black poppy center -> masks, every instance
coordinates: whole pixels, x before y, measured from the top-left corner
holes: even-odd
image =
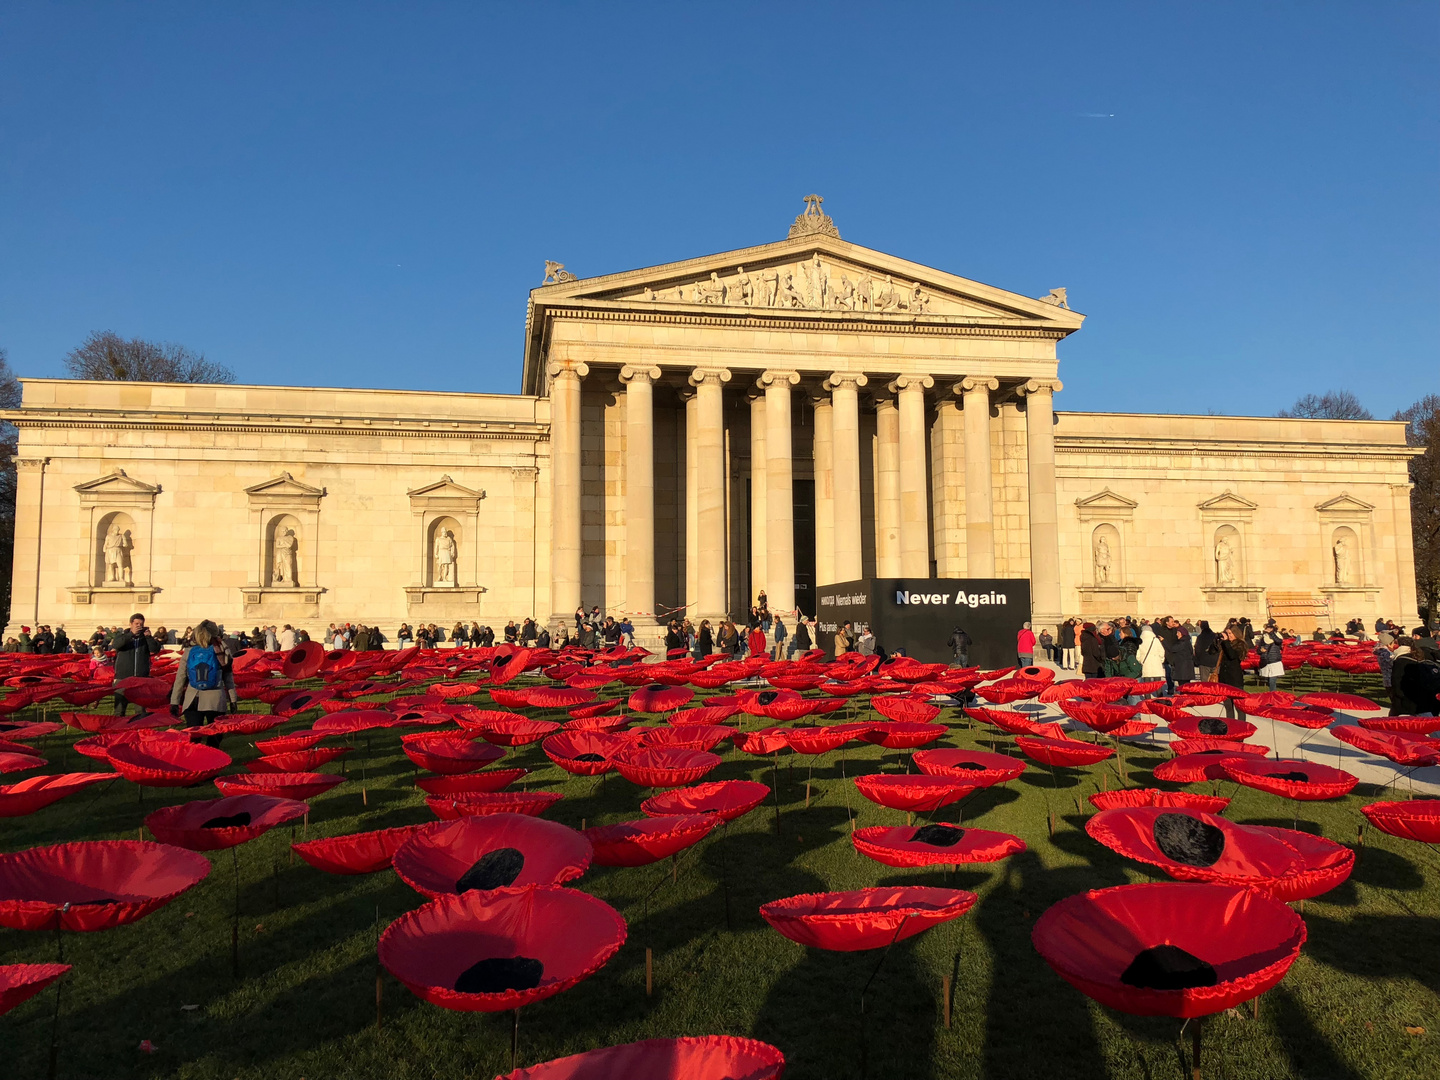
[[[577,761],[597,762],[605,760],[603,756],[599,754],[591,752],[577,754],[573,759]]]
[[[1197,867],[1214,866],[1225,850],[1225,837],[1222,830],[1190,815],[1174,813],[1157,815],[1153,828],[1154,839],[1163,854],[1173,861]]]
[[[217,829],[247,826],[252,822],[251,813],[244,811],[227,816],[222,815],[208,819],[200,826],[204,829]]]
[[[524,854],[519,849],[507,847],[491,850],[474,863],[456,882],[456,893],[463,893],[472,890],[488,890],[512,885],[523,869],[525,862]]]
[[[760,705],[767,706],[775,701],[779,696],[779,691],[764,691],[759,694],[757,699]]]
[[[1217,985],[1219,980],[1215,969],[1209,964],[1185,950],[1173,945],[1163,944],[1139,952],[1120,977],[1122,982],[1132,986],[1162,990],[1173,990]]]
[[[953,847],[964,837],[964,829],[940,823],[933,823],[916,830],[910,841],[937,847]]]
[[[1223,735],[1228,733],[1228,726],[1224,719],[1216,717],[1204,717],[1199,720],[1197,727],[1200,733],[1206,735]]]
[[[646,690],[652,693],[656,693],[664,691],[667,687],[663,684],[657,683],[652,683],[647,685]]]
[[[1306,773],[1298,771],[1291,771],[1280,773],[1270,773],[1266,775],[1272,778],[1295,782],[1305,783],[1310,781],[1310,777]]]
[[[544,967],[541,960],[520,956],[481,960],[465,970],[455,979],[454,990],[463,993],[500,993],[510,990],[528,990],[538,986],[543,975]]]
[[[949,767],[973,771],[986,771],[986,766],[970,761],[965,761],[956,763]]]

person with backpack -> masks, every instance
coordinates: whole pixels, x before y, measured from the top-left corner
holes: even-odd
[[[971,644],[971,637],[962,627],[956,626],[947,643],[953,653],[955,665],[962,667],[968,666],[968,656]]]
[[[231,658],[216,624],[206,619],[194,631],[195,644],[182,655],[170,696],[170,712],[172,716],[184,715],[185,727],[203,727],[235,708],[238,700],[232,671]],[[214,746],[220,740],[216,737],[207,741]]]
[[[1264,631],[1256,637],[1255,646],[1261,660],[1261,666],[1258,672],[1259,677],[1267,680],[1269,690],[1274,691],[1277,685],[1277,681],[1284,673],[1282,639],[1274,621],[1270,620],[1265,625]]]

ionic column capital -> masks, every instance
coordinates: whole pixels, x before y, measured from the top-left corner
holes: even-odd
[[[952,391],[957,394],[968,393],[975,391],[984,390],[988,392],[993,392],[999,388],[998,378],[990,377],[980,377],[972,376],[962,379],[953,385]]]
[[[822,384],[824,388],[833,391],[843,388],[847,388],[857,390],[864,387],[868,384],[868,377],[862,373],[835,372],[826,378]]]
[[[782,387],[787,384],[791,386],[798,385],[801,380],[800,372],[791,370],[766,370],[756,379],[756,386],[765,389],[776,387]]]
[[[552,361],[547,364],[547,375],[552,379],[558,379],[572,377],[582,379],[589,374],[589,369],[587,364],[581,361],[568,361]]]
[[[688,377],[688,382],[692,385],[697,387],[707,382],[713,385],[723,387],[723,385],[731,380],[731,373],[727,368],[713,367],[697,367],[691,371]]]
[[[923,391],[934,387],[934,379],[928,375],[902,375],[889,382],[887,389],[892,393],[899,393],[903,391]]]
[[[1037,393],[1048,393],[1053,394],[1063,390],[1063,383],[1058,379],[1030,379],[1014,388],[1017,395],[1026,396]]]
[[[657,366],[652,365],[646,366],[634,366],[627,364],[621,368],[619,375],[620,381],[625,384],[636,382],[652,383],[661,377],[661,369]]]

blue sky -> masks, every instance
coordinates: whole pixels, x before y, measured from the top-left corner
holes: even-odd
[[[21,375],[59,375],[65,353],[94,329],[183,343],[233,367],[243,382],[517,391],[526,297],[550,257],[586,277],[781,239],[807,192],[821,192],[845,239],[1031,296],[1063,284],[1087,326],[1061,346],[1064,409],[1270,414],[1309,390],[1352,389],[1381,417],[1440,387],[1440,32],[1440,4],[1050,4],[31,4],[13,0],[0,7],[0,343]]]

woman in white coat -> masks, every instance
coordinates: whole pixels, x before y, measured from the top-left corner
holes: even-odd
[[[1141,678],[1145,680],[1165,679],[1165,654],[1164,645],[1154,633],[1149,623],[1142,625],[1140,636],[1140,641],[1136,656],[1141,665]]]

